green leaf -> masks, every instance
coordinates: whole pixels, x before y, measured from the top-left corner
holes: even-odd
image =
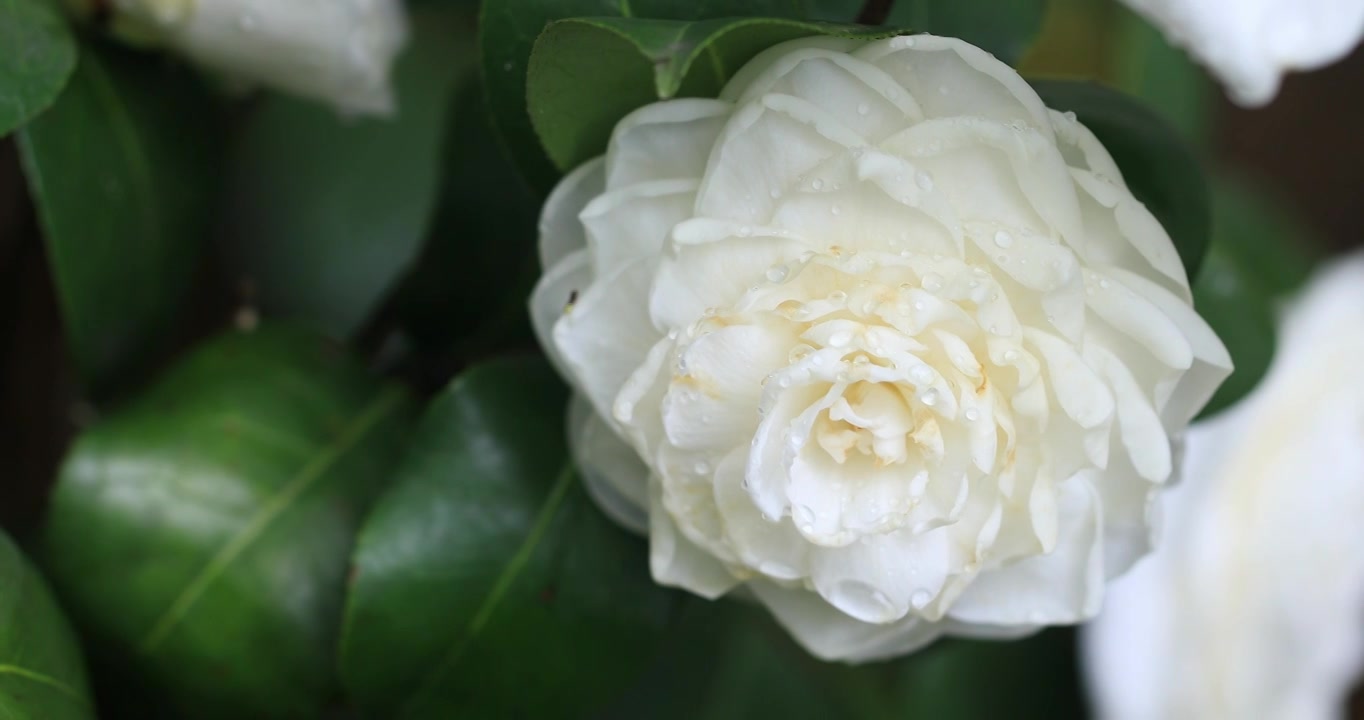
[[[754,55],[782,41],[817,35],[874,38],[892,35],[893,31],[794,20],[765,18],[728,18],[692,22],[611,18],[576,18],[552,23],[536,42],[529,69],[528,100],[533,124],[550,158],[560,170],[567,170],[605,151],[612,128],[627,112],[651,102],[677,96],[715,97],[727,80]]]
[[[1213,415],[1248,394],[1265,374],[1274,356],[1276,331],[1275,310],[1278,301],[1301,286],[1309,275],[1313,260],[1304,248],[1312,245],[1306,239],[1311,233],[1270,195],[1244,184],[1224,177],[1214,184],[1214,235],[1202,272],[1193,287],[1196,308],[1215,330],[1231,354],[1236,368],[1203,410],[1203,416]]]
[[[518,360],[480,366],[461,375],[433,402],[419,426],[393,486],[366,521],[357,546],[342,648],[342,673],[348,693],[367,713],[384,718],[480,717],[573,717],[606,703],[644,668],[669,614],[674,595],[651,582],[643,542],[619,529],[592,504],[572,472],[564,445],[563,387],[542,361]]]
[[[8,720],[82,720],[94,718],[87,689],[81,655],[73,633],[51,596],[44,582],[7,536],[0,532],[0,715]]]
[[[552,187],[559,174],[538,145],[527,107],[527,72],[533,44],[549,22],[580,16],[674,20],[698,20],[728,17],[755,16],[798,18],[807,17],[807,0],[488,0],[483,4],[479,40],[485,86],[495,123],[507,149],[533,186],[545,193]],[[826,16],[828,0],[817,0],[819,15]],[[583,103],[597,102],[602,98],[583,96]],[[592,80],[591,76],[575,78],[574,82]],[[611,68],[603,63],[596,69]]]
[[[76,65],[77,55],[76,45],[65,23],[53,6],[43,0],[0,0],[0,137],[4,136],[45,110],[52,104],[66,83]]]
[[[941,36],[959,37],[993,54],[1011,66],[1021,58],[1041,31],[1048,10],[1048,0],[912,0],[895,0],[886,24]]]
[[[248,279],[266,313],[304,322],[340,339],[356,331],[417,258],[432,220],[440,187],[441,145],[458,79],[473,72],[472,40],[460,41],[460,13],[423,10],[413,15],[414,40],[396,66],[397,114],[391,118],[341,118],[329,107],[282,95],[269,96],[248,119],[236,155],[231,194],[234,208],[227,252],[238,271]]]
[[[1116,85],[1145,102],[1154,110],[1170,121],[1184,139],[1201,144],[1208,138],[1212,123],[1213,99],[1217,90],[1206,73],[1184,50],[1170,44],[1163,32],[1129,9],[1115,7],[1111,66]]]
[[[45,534],[48,565],[60,596],[105,662],[129,669],[137,684],[186,717],[265,718],[314,716],[335,690],[335,656],[347,560],[361,516],[380,489],[405,437],[408,402],[402,389],[380,383],[348,357],[311,335],[267,324],[252,333],[229,333],[202,346],[130,405],[103,420],[79,438],[62,467]]]
[[[819,661],[800,649],[763,609],[735,599],[710,602],[688,597],[669,630],[666,643],[643,680],[611,706],[604,717],[614,720],[647,717],[657,720],[720,720],[749,717],[778,717],[788,720],[837,718],[896,719],[1062,718],[1082,716],[1078,673],[1074,660],[1072,631],[1057,628],[1022,640],[1002,642],[943,640],[898,660],[853,666]],[[982,678],[988,678],[988,692],[982,692]]]
[[[163,62],[122,51],[88,47],[68,86],[50,110],[19,131],[21,158],[44,233],[70,348],[83,377],[98,389],[105,387],[165,341],[190,282],[203,241],[211,228],[213,202],[220,173],[217,109],[190,76]]]
[[[1137,199],[1144,203],[1161,223],[1173,241],[1190,279],[1195,279],[1211,234],[1211,203],[1204,171],[1192,149],[1169,123],[1141,102],[1119,91],[1091,82],[1055,80],[1030,80],[1031,84],[1048,106],[1056,110],[1074,112],[1080,121],[1091,130],[1112,156],[1122,172],[1124,180]]]
[[[534,346],[525,304],[539,275],[536,223],[541,200],[526,186],[508,157],[499,150],[481,89],[476,82],[467,82],[455,99],[452,126],[446,139],[442,198],[430,238],[412,272],[405,279],[394,300],[403,329],[423,352],[414,356],[423,360],[448,354],[465,361],[500,346]],[[448,380],[450,371],[432,368],[436,387]]]

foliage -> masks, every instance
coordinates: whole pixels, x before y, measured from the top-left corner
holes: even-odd
[[[338,706],[375,718],[567,716],[717,718],[777,713],[779,717],[1065,717],[1080,713],[1072,631],[1055,629],[1011,644],[948,640],[907,659],[856,668],[813,661],[762,612],[738,600],[708,603],[653,584],[643,541],[617,528],[588,501],[563,447],[564,390],[543,361],[532,357],[524,304],[535,276],[535,219],[542,196],[564,172],[603,152],[612,127],[626,112],[664,97],[713,96],[745,61],[778,41],[807,36],[881,37],[907,31],[960,35],[1015,63],[1042,29],[1047,0],[899,0],[877,27],[856,25],[864,4],[850,0],[522,0],[414,2],[411,45],[396,67],[397,116],[361,120],[267,91],[243,100],[161,53],[118,47],[94,27],[67,22],[47,0],[0,0],[0,136],[13,133],[47,256],[65,335],[93,421],[74,442],[60,471],[36,554],[85,644],[102,710],[114,717],[317,717]],[[1248,392],[1270,362],[1273,302],[1301,282],[1309,262],[1285,244],[1297,227],[1256,192],[1219,178],[1208,191],[1196,146],[1203,116],[1164,118],[1140,100],[1101,84],[1048,79],[1033,84],[1050,106],[1075,112],[1111,150],[1129,184],[1174,237],[1203,312],[1226,340],[1240,369],[1214,400],[1213,412]],[[0,535],[0,715],[57,720],[93,717],[80,654],[64,617],[16,546]],[[1125,46],[1163,58],[1178,85],[1145,74],[1123,84],[1167,113],[1203,88],[1146,35]]]

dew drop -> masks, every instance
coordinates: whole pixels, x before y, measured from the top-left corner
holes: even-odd
[[[919,171],[916,176],[916,182],[920,188],[926,191],[931,191],[935,185],[932,178],[926,171]]]
[[[938,390],[931,388],[921,394],[919,399],[925,406],[932,407],[937,404],[939,397]]]
[[[769,192],[770,198],[774,199],[778,199],[781,195],[781,191],[776,188],[772,188]]]
[[[1006,351],[1003,355],[1003,359],[1007,362],[1012,362],[1018,358],[1019,354],[1016,350],[1011,349]]]
[[[780,283],[786,280],[789,274],[789,269],[787,265],[783,264],[779,264],[769,268],[766,272],[766,278],[771,282],[776,283]]]
[[[862,103],[858,105],[857,110],[858,114],[864,116],[868,115],[870,111],[869,105],[866,103]]]
[[[752,234],[752,230],[751,226],[743,225],[738,230],[738,235],[741,237],[748,237]]]
[[[914,592],[911,597],[911,603],[915,609],[922,609],[928,605],[931,600],[931,595],[928,591],[920,589]]]
[[[933,377],[932,371],[925,365],[918,365],[910,371],[911,378],[916,384],[921,385],[925,384],[931,381]]]
[[[1009,248],[1013,243],[1013,237],[1008,233],[1001,230],[994,235],[994,241],[997,246],[1001,248]]]
[[[824,185],[824,180],[817,178],[812,181],[811,185],[814,190],[818,190],[822,189]]]
[[[829,339],[829,346],[836,348],[840,348],[845,347],[851,343],[853,336],[851,332],[845,331],[839,331],[832,334]]]
[[[828,299],[835,302],[843,302],[847,300],[847,294],[843,291],[835,291],[828,294]]]
[[[974,408],[968,408],[964,413],[965,419],[969,422],[974,422],[978,420],[980,416],[980,414],[978,410]]]
[[[705,475],[710,474],[711,468],[708,462],[702,460],[696,462],[693,467],[693,470],[696,475]]]
[[[922,280],[924,289],[930,292],[936,292],[942,289],[943,285],[943,278],[938,274],[930,272],[925,274]]]
[[[841,209],[839,205],[835,204],[830,207],[830,213],[834,215],[838,215],[841,213]]]
[[[809,532],[813,527],[815,517],[813,511],[810,507],[803,505],[795,505],[793,508],[793,516],[796,521],[804,531]]]

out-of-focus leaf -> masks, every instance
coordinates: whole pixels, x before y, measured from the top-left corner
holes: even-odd
[[[983,718],[1060,718],[1082,716],[1071,631],[1057,628],[1023,640],[1003,642],[944,640],[899,660],[853,666],[819,661],[797,646],[764,610],[740,601],[709,602],[689,597],[669,630],[667,643],[645,677],[605,713],[611,720],[646,717],[662,720],[719,720],[748,717],[779,717],[786,720],[934,718],[976,720]]]
[[[1129,10],[1121,9],[1114,19],[1115,42],[1112,47],[1113,78],[1118,86],[1144,101],[1173,125],[1187,141],[1200,143],[1206,138],[1211,120],[1212,99],[1215,89],[1204,70],[1181,49],[1171,45],[1162,32]]]
[[[393,117],[363,119],[342,117],[326,106],[282,95],[269,96],[251,115],[237,149],[231,194],[233,208],[225,251],[238,271],[247,277],[264,312],[304,322],[340,339],[356,331],[417,258],[426,238],[439,194],[442,148],[453,93],[460,78],[473,72],[473,48],[459,37],[464,14],[432,7],[413,14],[413,41],[398,61],[395,72],[397,111]]]
[[[403,329],[424,353],[453,353],[464,359],[507,344],[533,345],[525,306],[539,271],[535,246],[539,201],[498,146],[487,114],[481,87],[469,81],[455,99],[455,110],[446,144],[445,175],[438,214],[424,252],[395,298]],[[448,378],[448,372],[436,379],[442,385]]]
[[[536,189],[546,193],[560,175],[537,142],[527,105],[527,73],[533,45],[549,22],[573,17],[622,18],[687,21],[730,17],[770,17],[807,18],[812,10],[805,0],[615,0],[487,0],[483,5],[479,41],[485,85],[496,128],[517,165]],[[602,97],[581,96],[582,103],[600,102]],[[821,15],[828,10],[828,0],[819,0]],[[594,79],[579,76],[571,84]],[[599,68],[609,68],[604,59]]]
[[[1122,172],[1124,180],[1138,200],[1142,201],[1161,223],[1173,241],[1190,279],[1195,278],[1208,245],[1211,231],[1211,202],[1203,168],[1192,149],[1169,123],[1141,102],[1117,90],[1091,82],[1056,80],[1031,80],[1032,85],[1047,105],[1056,110],[1074,112],[1080,121],[1091,130],[1112,156]]]
[[[888,17],[887,24],[942,36],[959,37],[992,53],[1003,61],[1012,65],[1026,52],[1042,28],[1048,6],[1047,0],[904,0],[896,0]]]
[[[342,673],[348,693],[370,716],[383,718],[494,717],[577,717],[607,703],[644,670],[676,596],[651,582],[643,542],[615,526],[590,501],[570,467],[564,442],[562,385],[542,361],[521,360],[480,366],[460,376],[433,402],[418,427],[392,487],[367,520],[357,546],[342,648]]]
[[[59,595],[92,642],[92,653],[126,672],[182,718],[313,718],[336,689],[335,655],[347,561],[361,516],[381,487],[405,437],[408,402],[401,389],[381,383],[331,345],[300,331],[267,325],[251,333],[229,333],[200,348],[145,393],[80,436],[63,465],[45,533],[46,558]]]
[[[1202,413],[1206,416],[1222,410],[1250,392],[1267,371],[1275,350],[1275,310],[1278,300],[1300,287],[1308,276],[1312,265],[1310,233],[1269,195],[1237,181],[1223,178],[1214,183],[1214,234],[1205,265],[1193,288],[1196,308],[1229,348],[1236,370],[1219,389]]]
[[[0,532],[0,715],[11,720],[85,720],[95,718],[87,690],[81,655],[73,633],[51,596],[44,582],[6,535]]]
[[[82,55],[68,86],[49,110],[22,129],[18,136],[21,158],[41,223],[72,353],[85,379],[98,388],[105,387],[160,345],[173,326],[203,242],[212,225],[212,204],[218,185],[221,140],[218,108],[191,76],[156,59],[90,46]]]
[[[628,112],[647,103],[676,96],[716,96],[726,81],[754,55],[782,41],[817,35],[874,38],[894,34],[890,30],[772,18],[727,18],[697,21],[647,20],[632,18],[578,18],[555,22],[538,38],[529,64],[528,99],[533,124],[546,152],[560,170],[567,170],[603,152],[613,126]]]
[[[77,57],[76,45],[65,23],[55,9],[43,0],[0,0],[0,138],[40,113],[53,103],[75,68]]]

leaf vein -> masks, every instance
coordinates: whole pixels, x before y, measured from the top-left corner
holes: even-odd
[[[441,661],[426,676],[407,701],[408,709],[425,694],[461,660],[463,655],[491,619],[498,606],[531,558],[564,500],[574,477],[572,466],[567,464],[555,480],[549,494],[540,509],[525,539],[498,576],[463,633]]]
[[[399,407],[403,394],[396,390],[388,390],[382,393],[347,426],[342,431],[334,442],[312,460],[301,467],[297,474],[254,515],[248,524],[229,541],[204,567],[180,593],[139,644],[143,652],[154,652],[184,617],[207,588],[253,542],[339,459],[373,427],[389,413]]]

